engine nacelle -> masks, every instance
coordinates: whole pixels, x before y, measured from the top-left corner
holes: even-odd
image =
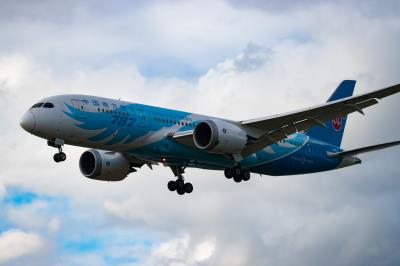
[[[196,147],[200,149],[215,153],[226,154],[237,154],[241,152],[245,146],[247,142],[247,135],[245,131],[239,126],[229,122],[221,120],[213,119],[215,120],[206,120],[199,123],[194,130],[193,136]]]
[[[126,178],[126,177],[130,172],[131,167],[129,162],[122,154],[115,152],[110,152],[99,150],[91,149],[84,152],[81,156],[79,162],[80,171],[85,177],[98,180],[107,181],[120,181]]]

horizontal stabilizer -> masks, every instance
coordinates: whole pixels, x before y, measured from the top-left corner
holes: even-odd
[[[388,148],[393,146],[400,145],[400,141],[396,141],[392,142],[386,143],[370,146],[361,148],[334,153],[329,153],[328,151],[328,156],[331,157],[349,157],[357,155],[357,154],[369,152],[382,149]]]

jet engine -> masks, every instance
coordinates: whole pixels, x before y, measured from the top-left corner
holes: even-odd
[[[91,149],[84,152],[81,156],[79,162],[80,171],[85,177],[98,180],[107,181],[120,181],[126,178],[127,175],[131,172],[130,169],[131,169],[129,161],[120,153],[116,152],[110,152],[99,150]]]
[[[247,142],[247,135],[245,131],[240,126],[227,121],[214,119],[215,120],[206,120],[201,122],[195,127],[193,136],[194,142],[197,148],[208,151],[213,153],[226,154],[236,154],[241,152],[245,146]]]

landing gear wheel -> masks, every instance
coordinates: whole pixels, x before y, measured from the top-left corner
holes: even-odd
[[[241,182],[242,180],[242,179],[241,175],[235,175],[233,178],[233,180],[237,183]]]
[[[239,167],[235,167],[234,169],[233,167],[234,175],[235,176],[240,176],[242,172],[241,168]]]
[[[191,193],[193,190],[193,185],[190,183],[185,183],[184,188],[186,193]]]
[[[53,158],[56,163],[61,162],[60,156],[59,153],[55,153],[57,154],[54,154]]]
[[[180,179],[179,179],[175,181],[176,183],[177,189],[180,188],[184,188],[184,181]]]
[[[178,194],[181,195],[183,195],[185,192],[185,184],[183,180],[182,179],[178,179],[176,182],[177,189],[176,189]]]
[[[177,192],[180,196],[181,195],[185,194],[185,188],[183,187],[177,187]]]
[[[66,160],[66,154],[64,152],[61,152],[54,154],[53,158],[56,163],[61,162]]]
[[[168,189],[171,191],[176,191],[178,195],[182,195],[186,193],[192,193],[193,189],[193,185],[190,183],[185,183],[184,178],[183,176],[185,167],[181,166],[177,166],[171,165],[173,166],[169,166],[177,179],[173,181],[168,182]]]
[[[250,172],[247,170],[243,170],[242,175],[243,182],[244,181],[249,181],[250,177]]]
[[[175,191],[177,189],[177,185],[175,181],[169,181],[168,184],[168,189],[171,191]]]
[[[64,144],[64,140],[60,139],[53,139],[47,141],[47,145],[58,149],[58,153],[54,154],[53,158],[56,163],[61,162],[66,160],[66,155],[63,151],[62,153],[62,147]]]
[[[242,169],[239,164],[233,168],[229,168],[225,169],[224,173],[227,178],[232,178],[229,176],[232,176],[234,181],[237,183],[241,182],[242,181],[248,181],[250,178],[250,171]]]
[[[59,155],[59,157],[61,161],[65,161],[66,159],[66,154],[64,152],[60,152]]]
[[[233,169],[232,168],[228,168],[224,170],[224,174],[227,179],[231,179],[234,175],[235,173]]]

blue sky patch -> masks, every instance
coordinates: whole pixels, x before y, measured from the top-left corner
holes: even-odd
[[[6,190],[6,194],[3,200],[3,203],[12,205],[17,206],[28,204],[30,204],[35,201],[41,198],[40,195],[37,194],[33,192],[29,191],[22,190],[21,188],[15,187],[7,187]]]
[[[21,187],[15,186],[6,186],[6,193],[2,201],[1,202],[5,205],[19,206],[31,204],[35,201],[41,200],[46,201],[52,201],[56,200],[59,201],[58,205],[62,203],[62,208],[65,209],[67,204],[66,198],[61,197],[57,197],[41,194],[39,194],[35,192],[27,190]]]
[[[108,265],[115,265],[126,264],[139,263],[140,261],[139,259],[133,256],[123,256],[119,257],[113,256],[106,256],[103,258],[107,264]]]
[[[95,251],[101,249],[102,245],[101,241],[97,239],[93,238],[89,239],[71,240],[66,240],[63,244],[64,249],[73,251],[84,252],[90,252]]]

